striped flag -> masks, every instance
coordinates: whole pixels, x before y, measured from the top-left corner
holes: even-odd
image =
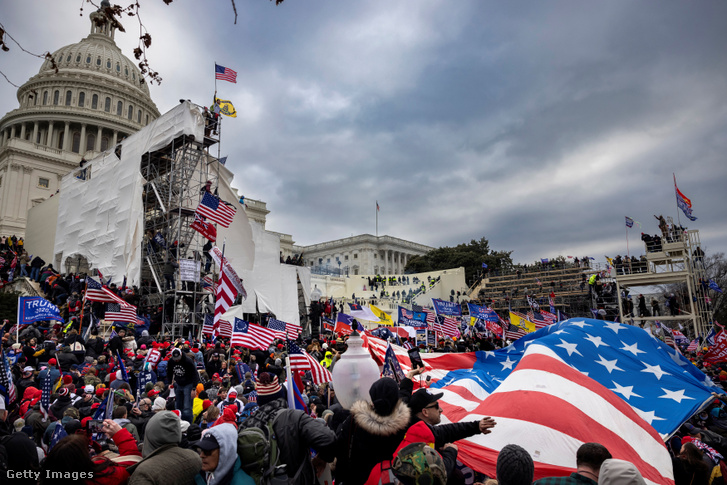
[[[291,371],[306,370],[310,370],[311,372],[313,382],[318,385],[328,382],[332,382],[332,376],[330,371],[329,371],[292,341],[289,341],[289,355],[291,367]]]
[[[104,302],[115,302],[125,306],[129,306],[129,304],[110,290],[98,280],[91,276],[90,275],[87,279],[86,299],[91,301]]]
[[[275,334],[276,338],[283,340],[290,338],[297,338],[300,333],[302,332],[302,328],[298,325],[285,322],[275,319],[271,318],[268,323],[268,329],[272,330]]]
[[[224,338],[231,338],[233,334],[232,325],[229,321],[225,320],[219,320],[218,325],[216,329],[217,334],[215,335]]]
[[[232,330],[231,345],[239,345],[245,348],[267,350],[270,345],[275,341],[275,333],[267,328],[247,322],[235,317]]]
[[[104,318],[105,320],[127,322],[136,322],[137,318],[137,307],[128,304],[123,306],[118,303],[109,303],[106,304],[106,310]]]
[[[541,314],[539,313],[536,315],[532,310],[527,312],[527,319],[531,322],[535,324],[535,328],[538,329],[542,328],[552,323],[543,318]]]
[[[215,64],[215,79],[227,81],[232,83],[236,83],[237,72],[229,68]]]
[[[14,383],[10,365],[9,365],[6,354],[3,349],[0,361],[0,385],[2,386],[3,390],[7,397],[6,406],[8,406],[17,399],[17,391]]]
[[[458,337],[460,334],[459,327],[459,323],[457,319],[441,315],[440,314],[439,319],[440,321],[436,330],[442,333],[447,336],[452,337]]]
[[[213,335],[214,331],[214,316],[211,314],[205,314],[205,316],[202,328],[202,333],[206,335]]]
[[[540,313],[543,319],[547,321],[549,325],[550,324],[558,322],[557,321],[557,316],[553,313],[542,310],[541,309]]]
[[[521,328],[517,326],[512,324],[508,324],[506,331],[506,338],[514,341],[528,334]]]
[[[216,293],[217,285],[214,281],[214,280],[212,275],[207,275],[202,278],[202,285],[203,291],[204,291],[212,293]]]
[[[685,350],[689,352],[694,351],[698,349],[698,339],[694,339]]]
[[[661,436],[627,401],[605,386],[567,363],[551,348],[535,342],[525,349],[524,355],[509,376],[485,399],[469,400],[445,389],[445,397],[439,401],[448,419],[457,422],[485,415],[493,417],[498,424],[489,435],[477,435],[457,442],[459,449],[458,459],[467,465],[494,477],[499,450],[511,442],[513,436],[519,437],[518,444],[530,453],[535,463],[535,480],[550,476],[567,476],[574,471],[574,455],[579,446],[598,435],[598,442],[606,447],[614,457],[634,463],[648,484],[674,484],[672,462]]]
[[[221,272],[216,294],[214,318],[214,325],[216,328],[222,316],[229,308],[233,303],[237,295],[237,292],[228,275],[226,272]]]
[[[422,312],[426,314],[426,322],[430,325],[435,323],[436,319],[436,313],[432,310],[428,308],[417,305],[412,305],[412,312]]]
[[[209,192],[204,192],[202,199],[195,213],[217,223],[226,228],[230,225],[237,210]]]

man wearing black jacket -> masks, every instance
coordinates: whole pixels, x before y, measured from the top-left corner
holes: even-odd
[[[181,411],[181,418],[191,424],[193,422],[192,399],[191,392],[199,382],[199,375],[195,363],[178,348],[173,348],[171,356],[168,365],[168,373],[173,375],[175,395],[176,409]]]

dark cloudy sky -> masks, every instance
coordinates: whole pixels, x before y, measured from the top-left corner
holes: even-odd
[[[379,232],[433,246],[453,245],[485,236],[493,249],[512,250],[518,263],[559,255],[613,255],[626,252],[625,215],[631,216],[652,234],[658,231],[653,214],[677,217],[672,177],[675,172],[681,190],[692,200],[697,221],[688,226],[699,230],[708,252],[727,250],[727,2],[541,1],[385,1],[286,0],[280,7],[266,0],[237,0],[237,26],[229,0],[176,0],[168,7],[158,0],[142,0],[143,18],[153,37],[149,60],[165,81],[151,95],[163,113],[184,97],[200,103],[210,101],[214,90],[213,62],[238,70],[238,84],[218,82],[219,96],[233,101],[240,116],[223,122],[222,149],[242,194],[269,203],[268,229],[292,234],[297,243],[305,245],[375,231],[375,200],[380,201]],[[89,8],[79,17],[80,0],[2,0],[0,22],[31,51],[54,50],[87,36]],[[0,53],[0,69],[19,85],[36,73],[42,61],[22,54],[11,43],[11,53]],[[124,19],[128,33],[117,35],[117,42],[130,57],[137,35],[133,19]],[[18,106],[13,86],[0,82],[0,114]],[[639,228],[631,229],[630,251],[640,253]]]

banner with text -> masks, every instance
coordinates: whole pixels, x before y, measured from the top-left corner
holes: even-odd
[[[18,301],[19,309],[19,319],[18,324],[23,325],[31,324],[38,321],[49,320],[64,322],[58,307],[49,301],[41,297],[35,296],[31,297],[19,297]]]
[[[417,328],[427,328],[426,315],[424,312],[416,312],[408,310],[406,308],[399,306],[398,325],[408,325]]]
[[[461,305],[458,303],[450,302],[443,300],[432,298],[432,302],[435,310],[438,315],[461,316]]]

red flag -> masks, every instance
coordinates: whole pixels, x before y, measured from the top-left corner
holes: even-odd
[[[717,363],[727,361],[727,333],[724,331],[720,331],[715,338],[715,343],[704,356],[704,361],[711,363]]]
[[[213,224],[208,223],[201,217],[197,214],[195,214],[195,221],[189,226],[201,234],[210,241],[215,242],[216,240],[217,233],[216,229]]]

